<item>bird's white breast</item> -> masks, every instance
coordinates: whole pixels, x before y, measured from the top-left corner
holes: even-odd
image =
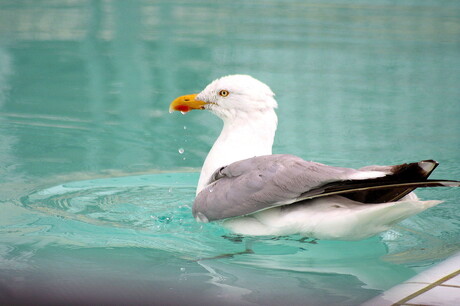
[[[203,166],[197,188],[197,194],[206,186],[211,175],[219,168],[240,160],[257,156],[272,154],[272,147],[277,125],[277,118],[273,109],[258,113],[244,114],[240,114],[234,118],[224,120],[224,125],[223,130],[210,151],[207,156]]]

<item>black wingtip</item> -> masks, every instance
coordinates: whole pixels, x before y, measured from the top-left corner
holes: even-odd
[[[400,196],[392,199],[387,197],[387,194],[395,190],[398,190],[395,194],[401,195],[400,190],[412,190],[421,187],[460,187],[460,181],[448,180],[425,180],[417,182],[413,181],[407,182],[388,181],[384,182],[377,180],[369,180],[365,181],[356,181],[336,182],[328,184],[316,190],[314,189],[298,198],[298,201],[333,195],[340,195],[358,202],[371,204],[372,203],[382,203],[399,200]],[[376,198],[376,195],[382,190],[384,197]],[[371,193],[372,197],[369,196]]]
[[[423,160],[419,162],[408,163],[397,165],[391,167],[391,174],[386,175],[385,177],[363,180],[336,182],[321,187],[322,197],[326,194],[339,194],[352,200],[364,203],[382,203],[396,201],[408,194],[418,187],[434,187],[438,186],[445,187],[460,187],[460,183],[456,181],[434,180],[428,181],[427,179],[439,164],[436,160]],[[313,197],[317,197],[320,192],[313,190],[308,193]]]

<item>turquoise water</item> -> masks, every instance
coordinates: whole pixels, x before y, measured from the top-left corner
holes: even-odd
[[[277,93],[279,124],[274,153],[292,153],[307,159],[339,166],[359,167],[370,164],[388,164],[432,158],[442,163],[432,177],[460,180],[460,4],[456,1],[288,1],[236,1],[221,3],[210,1],[26,1],[0,0],[0,301],[142,302],[180,304],[318,305],[323,304],[356,305],[405,280],[460,250],[459,190],[442,188],[418,191],[422,199],[441,199],[446,202],[406,221],[379,236],[356,242],[324,241],[296,237],[238,237],[214,224],[197,224],[191,216],[194,189],[203,159],[221,129],[221,122],[209,113],[196,111],[185,115],[168,113],[169,102],[177,96],[197,92],[215,78],[232,73],[248,73],[268,84]]]

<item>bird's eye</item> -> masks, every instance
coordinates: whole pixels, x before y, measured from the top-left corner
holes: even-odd
[[[220,92],[219,90],[219,95],[223,97],[227,97],[229,95],[229,91],[225,90],[221,90]]]

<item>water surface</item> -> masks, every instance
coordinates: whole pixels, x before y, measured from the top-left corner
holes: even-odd
[[[440,199],[446,202],[410,219],[377,237],[355,242],[325,241],[299,237],[239,237],[214,224],[198,224],[192,219],[191,210],[199,169],[222,124],[209,113],[168,114],[168,103],[178,95],[198,92],[214,78],[233,73],[247,73],[265,82],[277,93],[279,126],[273,152],[295,154],[307,159],[339,166],[359,167],[370,164],[390,164],[436,158],[441,164],[432,177],[448,179],[460,179],[460,6],[457,1],[320,1],[236,1],[221,4],[211,1],[24,1],[0,0],[0,300],[88,301],[273,305],[316,305],[323,304],[356,305],[405,280],[460,250],[459,191],[452,189],[430,189],[417,192],[424,199]]]

